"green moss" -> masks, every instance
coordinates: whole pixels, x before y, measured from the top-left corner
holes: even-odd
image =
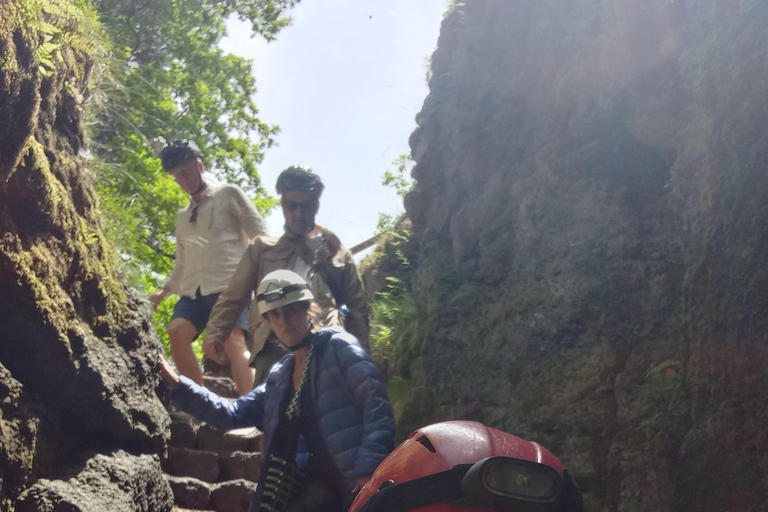
[[[90,217],[96,213],[92,207],[86,208],[86,217],[79,215],[68,190],[52,171],[43,145],[31,136],[24,147],[22,161],[24,166],[39,173],[42,178],[42,197],[38,197],[40,207],[57,227],[68,234],[64,243],[56,239],[38,239],[28,250],[22,250],[21,240],[17,240],[17,251],[9,253],[17,268],[17,272],[28,285],[41,312],[59,332],[80,331],[82,326],[81,321],[74,313],[71,297],[80,294],[80,283],[95,280],[98,284],[98,289],[105,302],[107,314],[93,318],[91,328],[101,326],[100,331],[117,332],[126,315],[128,299],[122,285],[117,278],[115,254],[106,243],[96,220]],[[61,170],[69,168],[75,173],[78,166],[64,155],[59,154]],[[64,290],[61,283],[72,282],[72,271],[77,272],[74,281],[77,289]],[[78,269],[70,269],[70,263],[73,259],[81,263]],[[67,340],[62,339],[71,353]]]
[[[11,74],[19,73],[19,68],[16,57],[16,48],[11,44],[5,44],[4,51],[0,51],[0,72]],[[0,36],[7,41],[12,41],[12,30],[7,22],[0,21]]]
[[[392,376],[388,381],[387,390],[396,421],[397,441],[403,441],[413,430],[432,423],[456,419],[455,411],[450,407],[439,404],[431,387],[428,385],[422,359],[418,357],[408,363],[410,378],[405,378],[399,375]]]

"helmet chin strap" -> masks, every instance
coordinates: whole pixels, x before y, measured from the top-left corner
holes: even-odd
[[[201,173],[198,174],[199,178],[199,184],[198,189],[190,196],[194,196],[201,192],[205,187],[205,182],[203,178]]]
[[[306,337],[302,341],[296,345],[289,347],[284,345],[289,351],[294,352],[311,344],[315,333],[310,330]]]

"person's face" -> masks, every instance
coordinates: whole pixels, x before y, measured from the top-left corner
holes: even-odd
[[[305,303],[292,303],[270,311],[264,314],[272,330],[280,342],[287,347],[291,347],[300,343],[307,335],[310,329],[310,322],[308,310]]]
[[[315,226],[315,219],[319,206],[319,201],[309,194],[305,192],[297,191],[287,191],[282,194],[282,200],[281,202],[287,230],[296,235],[303,236],[313,230]]]
[[[172,169],[171,173],[177,183],[188,195],[192,195],[198,191],[202,182],[203,163],[199,160],[188,160],[181,163]]]

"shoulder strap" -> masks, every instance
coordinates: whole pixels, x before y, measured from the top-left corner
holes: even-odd
[[[336,302],[338,307],[340,307],[345,304],[340,280],[334,274],[331,270],[331,264],[327,261],[326,261],[319,264],[316,269],[320,274],[323,280],[328,287]]]
[[[452,467],[452,469],[396,484],[390,480],[384,483],[380,489],[375,492],[361,508],[359,512],[404,512],[434,504],[444,502],[450,503],[459,500],[462,496],[461,483],[471,464],[463,464]],[[389,486],[385,485],[390,482]]]
[[[332,271],[332,264],[327,260],[317,261],[317,256],[312,250],[304,241],[301,241],[294,246],[298,256],[314,270],[319,273],[324,282],[329,289],[334,299],[339,307],[345,303],[343,296],[342,284],[339,279]]]

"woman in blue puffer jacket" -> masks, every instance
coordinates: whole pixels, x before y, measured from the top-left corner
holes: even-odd
[[[159,374],[172,390],[172,399],[177,406],[208,424],[227,429],[255,426],[263,431],[265,458],[252,511],[345,511],[378,465],[394,449],[394,419],[384,384],[372,360],[353,336],[339,329],[328,328],[312,332],[310,317],[311,292],[303,279],[291,271],[279,270],[266,275],[257,290],[257,305],[278,339],[291,353],[274,366],[264,383],[236,401],[221,398],[183,376],[179,377],[162,357]]]

